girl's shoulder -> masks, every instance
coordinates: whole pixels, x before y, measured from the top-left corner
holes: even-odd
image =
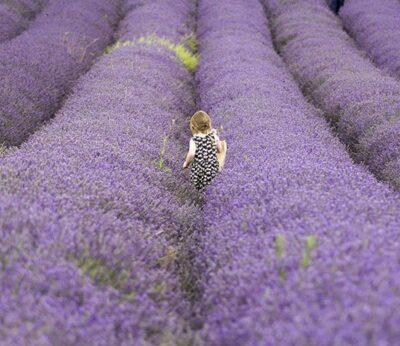
[[[206,134],[197,134],[192,136],[191,139],[193,139],[195,141],[204,141],[208,139],[206,138],[214,137],[218,142],[219,138],[217,134],[217,130],[216,129],[212,129]]]
[[[216,129],[212,129],[207,133],[198,133],[192,136],[193,137],[204,137],[209,136],[209,135],[214,133],[217,134],[217,130]]]
[[[190,138],[196,139],[200,139],[204,138],[208,136],[208,134],[198,134],[194,135]]]
[[[195,135],[193,135],[190,140],[191,143],[198,143],[202,142],[204,137],[199,136]]]

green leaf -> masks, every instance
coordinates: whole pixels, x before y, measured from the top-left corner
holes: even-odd
[[[281,281],[285,281],[287,277],[286,271],[282,268],[279,268],[279,276],[281,280]]]
[[[311,235],[306,238],[307,245],[307,249],[311,251],[311,250],[315,248],[317,239],[316,236],[312,235]]]
[[[311,259],[310,254],[308,251],[304,251],[303,253],[302,266],[303,268],[307,268],[311,263]]]
[[[282,258],[284,254],[285,239],[283,235],[279,234],[276,236],[275,243],[275,251],[278,258]]]

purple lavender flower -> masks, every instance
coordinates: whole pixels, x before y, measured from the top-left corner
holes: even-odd
[[[24,17],[30,20],[34,19],[37,14],[48,4],[49,0],[2,0],[1,3],[6,6],[10,9]]]
[[[4,1],[4,3],[0,3],[0,43],[11,39],[18,35],[27,28],[30,22],[42,9],[47,1],[19,0],[15,0],[11,1]]]
[[[0,334],[4,343],[15,345],[180,345],[194,345],[187,327],[188,305],[181,290],[181,281],[176,263],[179,259],[182,234],[197,227],[198,205],[191,195],[190,184],[181,169],[179,157],[184,155],[189,134],[186,118],[194,109],[192,75],[170,50],[160,45],[132,44],[115,50],[105,55],[82,77],[70,96],[51,122],[37,131],[18,148],[10,148],[0,159],[0,287]],[[192,31],[192,4],[185,1],[170,0],[157,3],[151,1],[130,7],[121,26],[120,40],[129,41],[152,33],[134,23],[149,5],[151,9],[143,20],[168,39],[183,38]],[[165,137],[167,138],[162,167],[158,163]],[[179,25],[171,26],[177,17]]]
[[[346,29],[356,40],[360,47],[366,50],[379,67],[400,79],[400,3],[396,0],[382,0],[378,2],[370,0],[363,1],[357,0],[346,0],[345,5],[340,11],[340,16]]]
[[[13,40],[0,45],[0,77],[2,81],[0,88],[0,142],[5,142],[9,145],[17,145],[24,141],[27,137],[53,115],[77,78],[89,68],[95,57],[101,53],[106,45],[110,43],[118,15],[119,0],[105,1],[90,0],[86,1],[75,1],[51,0],[46,8],[31,25],[29,29]]]
[[[21,32],[27,27],[29,22],[24,18],[10,9],[6,6],[0,3],[0,43],[10,39],[17,35]]]
[[[386,180],[396,188],[400,188],[400,172],[396,168],[399,162],[400,144],[398,133],[398,127],[400,116],[400,82],[394,78],[385,75],[366,58],[343,29],[339,19],[333,14],[322,0],[293,0],[288,4],[273,0],[269,0],[265,2],[271,19],[271,24],[277,49],[282,55],[306,96],[324,111],[326,117],[336,129],[340,138],[348,147],[355,161],[365,163],[378,179]]]
[[[400,203],[399,196],[372,176],[363,166],[354,164],[319,112],[307,103],[280,59],[274,51],[262,6],[257,0],[202,0],[199,4],[198,34],[201,59],[196,78],[199,84],[200,108],[208,112],[215,122],[224,126],[220,137],[226,138],[230,145],[224,170],[210,187],[205,197],[204,215],[205,229],[194,236],[191,249],[196,255],[196,266],[203,297],[196,306],[205,323],[201,332],[206,345],[335,345],[397,344],[400,339],[398,324],[400,320],[398,241]],[[323,20],[315,14],[313,18],[322,26]],[[293,35],[302,28],[292,26]],[[304,13],[298,13],[292,17],[303,18]]]

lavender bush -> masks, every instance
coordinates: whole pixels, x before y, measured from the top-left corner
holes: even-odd
[[[400,100],[400,84],[396,79],[383,75],[357,48],[352,40],[343,29],[339,21],[323,1],[313,0],[300,1],[295,0],[285,3],[274,0],[265,1],[269,13],[276,46],[302,88],[305,95],[310,98],[320,107],[336,129],[341,140],[348,145],[356,161],[365,163],[378,178],[389,182],[396,188],[400,188],[400,167],[399,162],[400,144],[399,140]]]
[[[6,6],[0,3],[0,43],[10,39],[17,35],[25,29],[28,25],[28,20],[23,17],[17,13],[16,13]]]
[[[353,0],[346,0],[345,6],[341,8],[340,16],[346,29],[356,40],[361,47],[366,50],[378,66],[395,76],[400,77],[400,2],[397,0],[383,0],[378,2],[370,0],[365,1]]]
[[[19,34],[28,27],[29,23],[35,16],[43,7],[45,5],[45,1],[23,0],[4,0],[0,2],[0,43],[11,39]]]
[[[34,19],[34,18],[47,4],[50,0],[0,0],[0,4],[6,6],[10,9],[24,17],[30,20]]]
[[[199,4],[198,35],[201,59],[196,77],[199,84],[200,107],[209,112],[216,124],[223,125],[222,135],[230,144],[225,168],[208,190],[205,197],[204,216],[205,229],[192,236],[192,247],[196,255],[196,269],[200,275],[199,287],[203,292],[197,311],[205,319],[202,333],[206,345],[391,345],[399,343],[400,299],[398,288],[400,283],[398,255],[400,198],[384,184],[377,181],[363,166],[354,164],[341,143],[333,136],[325,120],[306,102],[273,49],[262,6],[257,0],[201,0]]]
[[[22,142],[46,120],[52,116],[78,77],[89,68],[94,58],[101,53],[106,45],[110,43],[118,16],[119,0],[108,1],[104,0],[99,1],[95,0],[79,1],[51,0],[46,8],[31,25],[29,29],[15,39],[0,46],[0,77],[2,81],[0,88],[0,143],[4,142],[8,145],[18,145]]]
[[[188,144],[187,115],[194,111],[192,75],[170,50],[162,46],[137,43],[118,48],[101,58],[79,82],[73,92],[51,122],[36,132],[18,148],[9,148],[0,159],[0,287],[0,335],[3,343],[16,345],[195,345],[186,324],[187,307],[180,288],[184,284],[185,264],[180,258],[181,237],[197,225],[198,205],[177,157],[183,157]],[[130,9],[121,26],[120,40],[135,41],[137,35],[148,36],[155,27],[159,35],[172,40],[184,38],[191,32],[191,1],[131,1],[125,9]],[[150,26],[140,29],[142,20]]]

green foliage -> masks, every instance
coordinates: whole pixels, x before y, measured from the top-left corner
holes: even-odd
[[[305,268],[309,266],[311,262],[310,253],[306,251],[303,252],[302,267]]]
[[[134,41],[118,41],[111,46],[107,47],[104,51],[105,54],[113,53],[112,52],[123,47],[130,46],[137,44],[157,45],[162,46],[166,48],[175,54],[178,59],[188,70],[192,72],[196,70],[198,63],[198,55],[194,53],[197,49],[197,42],[194,36],[192,35],[187,39],[188,45],[192,48],[193,46],[193,52],[189,51],[183,44],[175,44],[171,41],[165,38],[161,38],[154,34],[150,34],[152,35],[144,36],[139,38]]]
[[[283,268],[279,268],[279,277],[281,281],[285,281],[287,277],[286,271]]]
[[[198,50],[198,44],[196,36],[193,32],[187,37],[185,38],[183,42],[175,47],[176,53],[177,56],[187,69],[192,72],[196,70],[199,60],[199,55],[197,54]],[[190,51],[185,48],[184,43],[190,48]]]
[[[285,239],[284,235],[280,234],[278,234],[275,239],[275,250],[276,256],[280,259],[282,259],[284,256],[285,244]],[[286,273],[285,269],[283,268],[282,264],[279,264],[278,273],[279,273],[279,277],[281,281],[285,281],[287,276]]]
[[[181,44],[176,46],[175,47],[175,51],[178,58],[181,62],[189,71],[194,72],[196,69],[198,65],[198,56],[194,54],[193,54],[188,50]]]
[[[198,50],[198,44],[196,36],[194,33],[191,33],[187,39],[187,42],[193,53],[197,54]]]
[[[285,239],[283,235],[279,234],[278,234],[275,240],[275,251],[276,255],[278,258],[282,258],[284,254]]]
[[[122,298],[127,301],[131,302],[135,301],[137,295],[136,292],[132,291],[131,292],[125,293],[122,294]]]
[[[160,159],[156,161],[156,167],[161,170],[162,170],[164,165],[164,161],[162,157]]]
[[[129,278],[127,271],[112,270],[105,264],[103,260],[93,258],[87,255],[82,255],[79,259],[75,261],[77,265],[85,275],[87,275],[97,284],[110,286],[118,290],[122,290],[127,283]],[[134,296],[134,292],[129,292],[124,294],[130,297]]]
[[[162,301],[164,299],[167,292],[167,286],[165,282],[163,281],[158,281],[160,282],[155,282],[151,287],[148,292],[148,295],[153,301],[158,302]]]
[[[163,170],[163,169],[171,171],[168,168],[164,167],[164,157],[168,140],[168,136],[166,134],[163,139],[163,143],[160,154],[160,158],[156,161],[156,166],[159,170]]]
[[[134,41],[130,41],[126,40],[128,41],[118,41],[113,44],[114,45],[109,46],[104,49],[104,54],[109,54],[118,49],[119,49],[123,47],[134,45],[135,43]]]
[[[310,251],[315,248],[317,239],[316,236],[312,235],[306,238],[306,248]]]
[[[304,251],[303,250],[302,267],[305,268],[306,268],[310,266],[311,262],[311,254],[312,250],[316,247],[316,243],[317,239],[316,236],[312,235],[306,238],[306,247]]]
[[[0,257],[1,271],[4,272],[6,271],[7,265],[7,260],[5,256],[3,255],[1,256]]]
[[[5,144],[6,143],[1,143],[0,146],[0,156],[5,153],[5,152],[7,148]]]
[[[166,251],[165,255],[158,259],[158,264],[163,267],[166,268],[171,268],[171,267],[174,263],[176,259],[176,252],[173,246],[168,246],[166,250]]]
[[[18,296],[18,295],[20,291],[21,285],[22,287],[22,283],[24,280],[24,276],[22,276],[18,281],[16,285],[14,287],[12,291],[13,296]]]
[[[301,266],[304,269],[310,266],[311,262],[311,255],[317,244],[317,237],[314,235],[308,235],[306,239],[305,249],[303,249]],[[283,259],[285,250],[285,238],[283,234],[278,234],[275,239],[275,253],[277,257],[281,260]],[[286,281],[287,275],[282,263],[278,263],[278,269],[279,277],[282,281]]]
[[[166,291],[166,286],[165,282],[157,282],[153,284],[151,292],[158,294],[164,294]]]

